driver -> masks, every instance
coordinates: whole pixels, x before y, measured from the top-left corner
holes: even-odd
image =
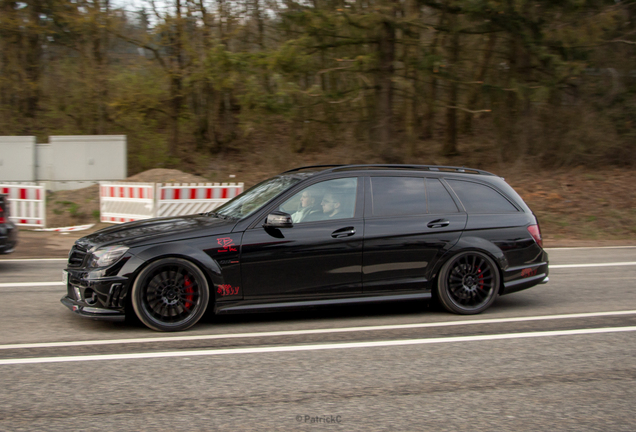
[[[308,219],[310,216],[320,212],[321,211],[318,205],[318,201],[317,190],[308,189],[303,191],[300,198],[300,205],[298,210],[292,214],[292,219],[293,223],[301,222]]]

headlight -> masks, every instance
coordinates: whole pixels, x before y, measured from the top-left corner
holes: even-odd
[[[118,260],[128,251],[129,247],[118,245],[96,249],[92,254],[90,262],[88,267],[106,267],[114,263]]]

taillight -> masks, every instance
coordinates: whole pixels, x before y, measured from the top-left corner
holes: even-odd
[[[541,247],[543,247],[542,238],[540,229],[539,225],[529,225],[527,229],[537,244]]]
[[[0,210],[0,223],[5,223],[5,217],[4,212],[1,207]]]

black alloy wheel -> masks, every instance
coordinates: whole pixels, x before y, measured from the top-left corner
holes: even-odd
[[[477,251],[466,251],[455,255],[442,266],[438,279],[437,296],[444,308],[451,312],[464,315],[480,313],[489,307],[497,297],[500,285],[500,277],[498,269],[493,260],[485,254]]]
[[[209,299],[209,289],[207,281],[201,270],[195,265],[187,260],[176,258],[166,258],[154,262],[144,268],[135,281],[131,294],[133,307],[137,316],[146,326],[158,331],[181,331],[189,328],[198,322],[205,312]]]

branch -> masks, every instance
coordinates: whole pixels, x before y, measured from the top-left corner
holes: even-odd
[[[444,12],[449,12],[455,14],[459,14],[463,13],[463,9],[461,7],[451,6],[447,4],[443,4],[428,0],[419,0],[418,3],[425,6],[428,6],[434,9],[440,10]]]
[[[159,21],[162,21],[162,18],[159,13],[156,7],[156,5],[154,0],[150,0],[152,10],[156,17]]]
[[[493,110],[488,109],[478,110],[471,110],[469,109],[456,106],[438,105],[444,108],[461,110],[462,111],[474,114],[481,113],[488,113],[492,111]]]
[[[142,48],[147,49],[152,52],[154,56],[164,70],[170,72],[170,70],[165,63],[163,59],[159,54],[159,50],[149,45],[139,41],[133,39],[118,33],[111,30],[109,31],[117,37],[121,38],[125,41]]]
[[[621,42],[627,44],[636,45],[636,41],[631,41],[620,39],[614,39],[616,40],[608,41],[609,42],[615,43],[617,42]]]
[[[348,69],[353,67],[353,65],[349,66],[337,67],[334,68],[321,70],[316,73],[317,75],[330,72],[332,71],[339,70]]]

